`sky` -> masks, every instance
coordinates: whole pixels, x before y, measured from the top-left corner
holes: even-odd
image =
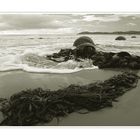
[[[82,13],[80,14],[0,14],[0,34],[51,34],[69,34],[78,33],[83,31],[100,32],[104,32],[123,31],[131,31],[129,30],[139,31],[140,29],[140,14],[134,14],[136,15],[130,14],[86,14]]]

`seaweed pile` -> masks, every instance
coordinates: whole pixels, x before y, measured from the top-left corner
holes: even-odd
[[[4,116],[4,120],[0,123],[0,125],[7,126],[27,126],[36,125],[39,123],[48,123],[54,119],[55,118],[57,118],[64,117],[73,112],[78,112],[84,109],[88,111],[94,111],[107,107],[112,107],[112,103],[113,101],[117,101],[116,98],[122,95],[127,91],[132,89],[136,87],[139,78],[140,77],[135,74],[130,72],[126,72],[115,76],[103,82],[97,82],[86,85],[81,86],[79,85],[71,85],[66,88],[57,90],[56,91],[44,90],[40,88],[34,89],[35,90],[27,89],[15,94],[8,99],[0,99],[0,110]]]

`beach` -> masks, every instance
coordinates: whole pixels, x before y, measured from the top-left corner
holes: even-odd
[[[23,71],[19,71],[1,72],[0,75],[0,92],[1,98],[8,98],[12,95],[26,89],[34,89],[40,87],[44,89],[56,90],[59,89],[66,87],[72,84],[85,85],[91,83],[93,83],[99,81],[103,81],[115,75],[121,74],[121,70],[108,70],[110,69],[102,70],[94,70],[90,69],[92,70],[83,70],[78,72],[67,74],[46,74],[28,73]],[[89,125],[94,126],[99,125],[97,126],[104,125],[140,125],[140,119],[139,121],[140,114],[139,109],[140,105],[139,101],[140,97],[139,92],[140,88],[140,84],[138,83],[137,87],[127,92],[122,96],[118,98],[118,102],[113,102],[113,107],[109,108],[105,108],[98,111],[92,112],[85,114],[73,113],[67,116],[68,117],[60,118],[59,124],[55,118],[52,122],[51,122],[47,124],[39,124],[37,125],[64,126],[85,126]],[[2,120],[2,115],[1,118]]]
[[[9,99],[13,95],[22,91],[23,90],[40,88],[55,91],[59,89],[63,89],[71,85],[86,85],[92,83],[98,82],[102,82],[114,76],[122,73],[126,71],[132,71],[136,74],[140,74],[138,71],[128,69],[112,68],[115,66],[115,62],[111,69],[100,69],[98,65],[94,65],[90,59],[82,59],[79,61],[74,60],[76,59],[71,59],[67,61],[55,62],[46,58],[50,55],[58,53],[61,49],[66,50],[74,48],[73,44],[74,40],[81,36],[73,34],[69,35],[61,35],[55,34],[57,35],[9,35],[1,36],[0,45],[1,43],[0,52],[0,98]],[[39,123],[35,125],[47,126],[45,125],[54,126],[98,126],[103,125],[107,126],[128,125],[140,125],[140,119],[139,121],[140,114],[139,110],[140,104],[139,102],[140,98],[139,92],[140,88],[140,84],[138,83],[137,87],[127,92],[122,96],[118,98],[118,102],[113,102],[113,107],[106,107],[97,111],[90,112],[86,114],[81,114],[76,112],[72,113],[65,117],[59,118],[59,122],[55,117],[51,122],[47,123]],[[115,39],[118,35],[87,35],[94,41],[97,52],[114,53],[122,52],[126,51],[131,55],[139,55],[140,50],[139,45],[140,47],[140,35],[133,39],[132,40],[131,35],[123,35],[128,39],[124,41],[116,41]],[[2,112],[0,115],[1,122],[3,119]],[[101,56],[99,57],[101,58],[105,59]],[[122,60],[121,57],[118,59]]]

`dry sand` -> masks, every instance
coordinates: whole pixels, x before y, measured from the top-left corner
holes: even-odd
[[[91,83],[100,80],[102,81],[120,73],[122,72],[115,70],[84,70],[79,72],[70,74],[45,74],[29,73],[21,71],[1,72],[0,75],[0,97],[7,98],[11,96],[13,94],[25,89],[30,88],[32,89],[35,88],[41,87],[45,89],[47,88],[52,90],[56,90],[70,85],[71,84],[79,84],[81,85]],[[69,125],[94,125],[140,125],[140,95],[139,93],[140,89],[140,85],[138,82],[138,86],[134,89],[126,93],[121,97],[119,98],[119,102],[113,103],[115,105],[111,108],[107,108],[97,111],[86,114],[73,113],[68,116],[64,118],[61,118],[59,124],[57,124],[56,118],[50,123],[46,125],[62,125],[62,126]],[[0,117],[2,117],[1,114]]]

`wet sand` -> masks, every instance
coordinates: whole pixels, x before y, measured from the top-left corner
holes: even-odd
[[[26,89],[31,88],[31,89],[41,87],[44,89],[48,89],[55,90],[68,86],[71,84],[78,84],[82,85],[94,82],[99,80],[103,81],[113,76],[122,73],[119,71],[115,70],[84,70],[82,71],[70,74],[45,74],[29,73],[21,71],[1,72],[0,75],[0,97],[7,98],[16,93],[22,90]],[[76,125],[74,126],[81,125],[113,125],[140,125],[140,93],[139,95],[140,87],[140,83],[138,83],[138,86],[130,91],[124,94],[122,97],[118,98],[118,102],[112,103],[115,105],[111,108],[107,108],[97,111],[86,114],[73,113],[66,117],[60,119],[59,124],[57,124],[56,118],[50,123],[46,125],[60,125],[64,126],[71,125]],[[0,118],[2,118],[1,114]]]

